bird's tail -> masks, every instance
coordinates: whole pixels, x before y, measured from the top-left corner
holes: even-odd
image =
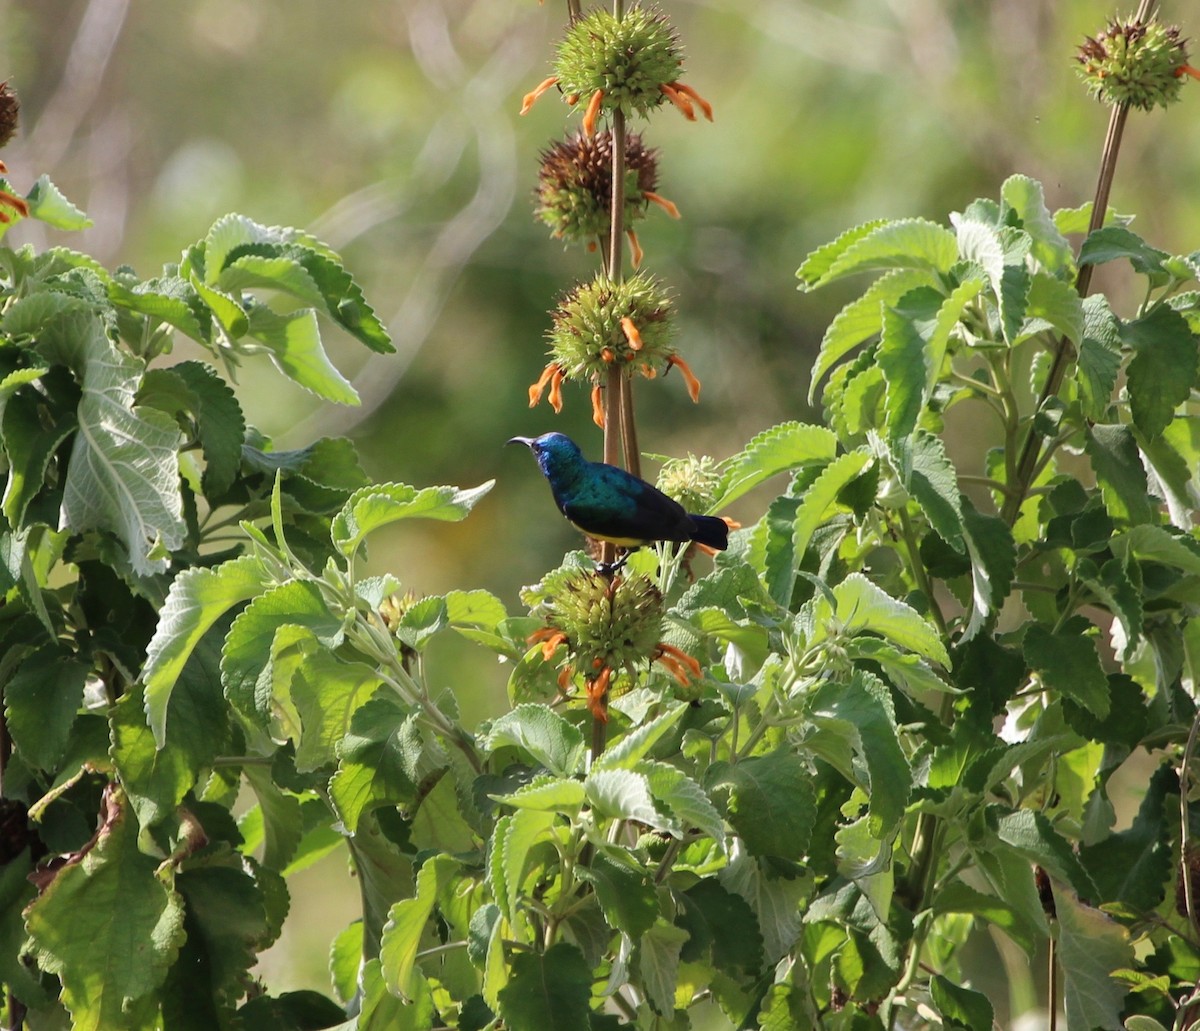
[[[725,550],[728,546],[728,532],[729,528],[726,522],[718,517],[698,515],[690,515],[692,526],[692,540],[700,544],[719,550]]]

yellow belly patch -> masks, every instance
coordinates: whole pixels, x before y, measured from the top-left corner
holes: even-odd
[[[646,542],[645,540],[625,537],[620,537],[608,536],[587,530],[572,522],[571,525],[584,534],[596,540],[611,543],[619,547],[630,548],[635,548],[643,546]]]

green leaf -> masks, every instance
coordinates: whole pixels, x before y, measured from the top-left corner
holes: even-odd
[[[831,460],[836,453],[836,436],[828,429],[796,422],[789,422],[777,425],[755,436],[742,451],[725,461],[722,468],[722,478],[717,500],[712,507],[713,511],[722,509],[771,477],[807,464]]]
[[[677,703],[669,706],[665,712],[632,731],[615,744],[608,747],[591,766],[593,770],[616,768],[630,769],[648,754],[663,737],[672,730],[688,708],[687,704]]]
[[[822,731],[806,741],[806,746],[823,757],[852,782],[860,786],[868,795],[871,834],[881,841],[885,840],[903,817],[911,793],[912,774],[899,742],[895,716],[886,687],[865,671],[856,669],[849,684],[826,683],[816,692],[810,703],[811,718]]]
[[[419,969],[413,971],[410,1000],[400,999],[388,990],[379,959],[364,963],[361,975],[362,991],[360,1013],[351,1031],[432,1031],[437,1012],[429,982]]]
[[[646,777],[633,771],[618,769],[595,770],[586,778],[584,785],[588,800],[597,814],[607,818],[640,822],[665,833],[671,833],[673,821],[659,810]]]
[[[1079,347],[1076,365],[1079,388],[1085,416],[1094,422],[1103,420],[1107,413],[1122,363],[1121,352],[1120,324],[1103,294],[1093,294],[1084,300],[1084,335]]]
[[[1082,302],[1074,286],[1046,273],[1034,273],[1030,278],[1028,294],[1025,309],[1025,320],[1013,343],[1017,343],[1049,328],[1066,337],[1078,346],[1082,338],[1084,326],[1084,316]]]
[[[191,765],[185,752],[168,742],[161,750],[157,749],[152,733],[146,722],[141,687],[134,687],[110,710],[111,755],[139,824],[144,827],[149,827],[171,816],[186,794],[195,785],[196,771]]]
[[[1102,720],[1108,713],[1110,704],[1107,680],[1093,638],[1067,628],[1053,633],[1043,625],[1035,623],[1028,626],[1024,638],[1024,654],[1031,668],[1037,672],[1046,688],[1081,705]]]
[[[591,885],[609,926],[636,939],[648,931],[660,917],[661,909],[654,883],[645,868],[624,848],[613,846],[601,846],[595,851],[589,864],[577,867],[576,874],[582,880]]]
[[[292,695],[302,723],[302,734],[296,750],[296,765],[299,773],[309,772],[337,761],[338,750],[351,730],[355,713],[374,697],[384,683],[377,671],[366,663],[345,661],[324,648],[317,648],[297,667],[292,684]]]
[[[912,268],[947,274],[959,258],[956,235],[943,227],[923,219],[904,219],[880,223],[869,223],[854,230],[809,256],[798,272],[802,289],[811,290],[848,275],[864,271],[901,268]]]
[[[648,931],[639,937],[637,943],[638,948],[637,963],[642,987],[653,1011],[661,1016],[672,1017],[675,1011],[675,991],[679,978],[680,954],[689,937],[688,932],[659,917]]]
[[[802,926],[801,911],[806,906],[812,882],[791,870],[779,869],[773,860],[757,858],[740,849],[719,876],[721,886],[745,900],[753,913],[757,926],[739,930],[751,970],[756,966],[752,950],[756,948],[755,939],[761,936],[763,956],[768,963],[775,963],[795,948]]]
[[[1155,510],[1153,500],[1148,495],[1148,482],[1131,428],[1122,424],[1095,424],[1086,431],[1085,450],[1090,460],[1098,482],[1106,508],[1115,521],[1127,522],[1134,525],[1155,522]]]
[[[1081,849],[1080,858],[1101,893],[1096,902],[1121,902],[1136,911],[1150,913],[1163,901],[1172,871],[1171,849],[1168,844],[1168,828],[1166,806],[1170,792],[1177,788],[1177,777],[1170,767],[1161,764],[1155,772],[1132,825],[1127,829]]]
[[[29,505],[44,488],[49,464],[61,445],[78,427],[76,412],[46,405],[44,397],[34,390],[20,390],[5,402],[0,422],[0,431],[10,466],[3,498],[3,511],[12,526],[18,528],[24,526]]]
[[[68,231],[78,231],[91,227],[94,223],[85,213],[68,200],[56,186],[52,183],[47,175],[42,174],[26,196],[29,207],[29,217],[37,219],[55,228]]]
[[[839,634],[848,637],[865,632],[877,634],[906,650],[914,652],[949,669],[950,659],[937,630],[914,609],[889,595],[860,573],[851,573],[830,591],[836,607],[824,596],[815,598],[808,644],[812,646],[828,638],[835,625]]]
[[[333,543],[343,555],[352,556],[368,534],[381,527],[405,518],[425,518],[446,521],[461,521],[480,499],[490,491],[496,481],[490,480],[477,487],[465,490],[454,487],[431,487],[420,489],[397,483],[372,485],[357,490],[346,502],[333,521],[332,530]]]
[[[742,970],[749,973],[758,972],[763,960],[762,938],[755,915],[747,901],[739,894],[729,890],[714,878],[705,878],[678,896],[682,908],[676,922],[690,935],[681,957],[688,962],[700,961],[711,948],[712,964],[716,969],[724,971]]]
[[[248,319],[245,309],[234,297],[205,283],[194,275],[189,280],[189,284],[195,291],[229,338],[233,341],[239,340],[245,335],[248,328]]]
[[[509,794],[489,796],[505,805],[519,809],[530,809],[545,812],[558,812],[572,817],[578,814],[586,799],[583,785],[580,781],[558,778],[537,778],[531,783]]]
[[[144,315],[178,329],[194,340],[205,343],[211,338],[211,313],[191,283],[179,276],[170,276],[130,286],[114,278],[108,285],[108,296],[113,305]]]
[[[914,430],[922,410],[924,390],[929,375],[927,349],[936,331],[943,295],[936,289],[926,286],[907,293],[895,306],[883,309],[881,337],[877,360],[887,383],[886,407],[888,440],[902,440]]]
[[[178,448],[183,439],[173,419],[153,409],[135,409],[134,400],[144,365],[139,359],[118,350],[109,342],[97,317],[79,316],[58,321],[56,332],[41,342],[49,350],[57,350],[81,379],[83,395],[78,408],[79,429],[74,438],[64,490],[61,525],[79,533],[93,528],[113,532],[123,541],[136,572],[145,575],[166,570],[169,561],[163,551],[180,548],[185,534],[179,485]]]
[[[1023,855],[1027,861],[1043,866],[1053,877],[1070,884],[1081,893],[1094,898],[1096,889],[1071,846],[1056,830],[1049,819],[1043,813],[1027,809],[1000,814],[996,820],[996,832],[999,840]],[[1000,812],[1002,807],[992,806],[989,812]]]
[[[1075,893],[1052,882],[1058,925],[1058,958],[1063,970],[1064,1000],[1068,1025],[1072,1027],[1120,1031],[1126,987],[1112,976],[1114,971],[1131,967],[1135,964],[1133,945],[1126,930],[1105,914],[1081,903]]]
[[[251,556],[242,556],[210,569],[197,567],[186,570],[174,580],[160,614],[157,629],[148,647],[142,679],[146,689],[146,711],[157,745],[161,748],[165,741],[167,713],[172,691],[194,648],[216,621],[231,608],[258,593],[266,583],[266,573],[259,560]]]
[[[414,895],[392,906],[382,934],[380,959],[384,977],[390,992],[412,999],[414,990],[414,967],[420,942],[439,896],[461,871],[458,862],[445,855],[434,855],[422,865],[417,875]]]
[[[1001,197],[1016,213],[1024,230],[1028,233],[1032,241],[1032,256],[1051,274],[1069,273],[1073,269],[1074,263],[1072,248],[1056,224],[1046,206],[1042,184],[1036,180],[1024,175],[1017,174],[1007,178],[1001,188]]]
[[[339,404],[355,406],[360,403],[359,395],[349,381],[345,379],[333,364],[324,349],[315,311],[304,309],[280,315],[264,305],[255,305],[249,310],[246,334],[264,346],[276,367],[283,375],[320,398]]]
[[[670,833],[682,839],[687,828],[697,828],[714,841],[723,853],[726,849],[724,821],[699,784],[677,767],[664,763],[641,763],[637,770],[646,777],[651,793]]]
[[[182,958],[194,969],[203,970],[204,988],[222,1003],[234,1003],[242,996],[248,971],[256,962],[258,949],[265,946],[269,933],[263,896],[253,878],[239,868],[215,866],[200,866],[180,872],[174,885],[187,904],[186,928],[187,942]],[[194,981],[189,987],[194,991],[202,986]]]
[[[944,1019],[948,1028],[964,1028],[968,1031],[992,1031],[994,1016],[993,1006],[985,995],[961,986],[938,974],[934,974],[930,982],[930,991],[933,1004]]]
[[[912,495],[939,536],[957,551],[963,551],[963,507],[958,487],[957,470],[947,456],[941,438],[920,429],[905,442],[911,446],[911,451],[907,454],[905,487]]]
[[[345,1005],[356,994],[360,970],[362,966],[363,927],[361,919],[355,919],[335,937],[331,944],[329,960],[330,976],[336,997]],[[375,960],[376,974],[382,987],[382,979],[378,972],[378,961]]]
[[[385,328],[351,276],[332,252],[319,252],[307,246],[290,247],[287,254],[299,261],[319,289],[325,301],[324,309],[336,323],[375,353],[382,354],[394,353],[395,349]]]
[[[1175,409],[1189,397],[1200,367],[1200,351],[1184,317],[1166,305],[1160,305],[1138,320],[1120,324],[1121,341],[1133,349],[1134,355],[1127,368],[1128,389],[1133,420],[1138,429],[1150,439],[1160,436],[1173,419]]]
[[[822,246],[810,253],[798,271],[797,276],[801,281],[799,289],[807,291],[815,288],[824,278],[833,264],[851,247],[879,228],[889,224],[886,219],[876,219],[845,231],[835,240]]]
[[[829,463],[805,493],[797,512],[793,529],[793,557],[798,563],[807,549],[814,533],[825,519],[829,510],[835,503],[840,492],[849,484],[853,482],[872,460],[871,454],[863,448],[843,455]]]
[[[247,782],[258,800],[258,808],[247,813],[239,823],[239,828],[246,836],[246,851],[255,847],[249,832],[248,818],[256,811],[262,830],[262,865],[269,870],[284,872],[296,855],[303,836],[304,824],[302,805],[294,795],[284,792],[274,781],[267,770],[256,766],[247,766],[243,772]]]
[[[414,715],[407,713],[395,699],[384,696],[368,701],[352,713],[349,730],[340,745],[340,760],[337,772],[329,782],[329,794],[342,821],[351,833],[355,832],[362,813],[379,805],[408,806],[416,800],[419,782],[444,767],[424,768],[422,735]]]
[[[329,609],[318,585],[308,580],[291,580],[272,588],[254,598],[234,620],[223,648],[221,670],[226,696],[240,713],[264,729],[268,727],[272,715],[274,691],[272,680],[272,646],[277,632],[284,627],[302,627],[310,631],[320,643],[330,647],[339,646],[343,635],[343,620]]]
[[[560,942],[544,952],[519,952],[512,957],[510,982],[499,993],[499,1009],[506,1028],[517,1031],[590,1031],[589,1017],[592,976],[591,968],[578,949],[571,944]]]
[[[525,751],[537,762],[558,777],[570,777],[580,769],[586,750],[582,731],[543,705],[521,704],[492,723],[485,742],[485,747],[492,752],[501,744],[511,744]]]
[[[1128,259],[1136,272],[1146,274],[1161,271],[1162,263],[1169,255],[1165,252],[1149,246],[1142,238],[1123,226],[1107,225],[1089,234],[1080,248],[1079,265],[1096,265],[1120,259]]]
[[[931,903],[932,910],[936,913],[962,913],[982,918],[1005,933],[1026,952],[1032,954],[1036,945],[1035,940],[1011,905],[1004,899],[978,891],[960,880],[951,880],[937,893]]]
[[[777,751],[765,756],[750,757],[734,764],[719,762],[710,767],[706,780],[709,792],[719,791],[727,795],[728,819],[751,854],[799,860],[807,850],[816,818],[816,801],[812,778],[805,763],[791,751]]]
[[[240,406],[233,392],[210,365],[188,360],[172,366],[170,371],[182,379],[198,400],[197,430],[205,461],[203,483],[206,494],[214,498],[224,494],[233,483],[240,467],[245,431],[245,420]]]
[[[1200,556],[1183,542],[1187,538],[1179,539],[1163,527],[1147,525],[1133,526],[1126,532],[1112,538],[1111,545],[1115,554],[1122,557],[1160,563],[1194,576],[1200,576]]]
[[[917,288],[928,287],[930,278],[927,272],[916,270],[896,270],[886,274],[871,284],[862,295],[845,306],[832,321],[825,332],[811,375],[808,400],[812,403],[821,380],[844,356],[856,347],[881,332],[881,311],[898,303],[901,297]],[[826,458],[834,457],[832,452]]]
[[[1036,943],[1048,936],[1049,928],[1035,882],[1033,868],[1028,857],[1023,853],[1001,841],[995,835],[987,835],[973,846],[972,853],[995,893],[1011,908],[1021,931],[1011,936],[1016,943],[1024,948],[1028,956],[1033,957]]]
[[[109,1028],[140,1029],[154,1026],[155,993],[162,984],[184,938],[184,911],[181,899],[156,876],[157,861],[137,850],[137,827],[119,789],[108,788],[104,818],[94,846],[57,871],[47,888],[26,912],[27,924],[40,967],[61,977],[63,1001],[72,1015],[72,1027],[81,1031],[104,1031]]]
[[[54,645],[40,649],[24,659],[4,688],[5,721],[13,743],[24,761],[33,768],[50,771],[55,769],[65,750],[72,725],[83,702],[85,684],[91,666]]]
[[[964,500],[964,538],[971,563],[972,591],[971,617],[964,635],[967,640],[973,638],[1001,608],[1010,590],[1015,573],[1017,558],[1016,547],[1012,532],[1004,521],[998,517],[978,513],[970,503]]]

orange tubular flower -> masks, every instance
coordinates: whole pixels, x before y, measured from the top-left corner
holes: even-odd
[[[595,384],[592,389],[591,394],[593,421],[599,428],[603,429],[605,425],[605,416],[602,398],[602,389],[599,384]]]
[[[1185,64],[1178,68],[1175,72],[1176,77],[1180,77],[1186,74],[1196,79],[1200,80],[1200,71],[1189,65]]]
[[[604,93],[603,89],[598,89],[592,94],[584,116],[582,126],[584,134],[589,137],[595,134],[596,123],[601,109]]]
[[[531,408],[536,406],[540,401],[547,385],[558,368],[556,363],[550,362],[543,370],[538,380],[528,388],[529,404]]]
[[[642,339],[638,330],[632,319],[626,316],[620,319],[620,324],[631,349],[634,351],[640,351],[644,345]]]
[[[535,89],[524,96],[520,115],[526,115],[540,96],[558,83],[558,76],[550,76],[541,82]]]
[[[648,201],[657,204],[673,219],[680,219],[681,215],[676,205],[669,200],[653,192],[648,191],[644,191],[642,195]]]
[[[561,386],[564,376],[564,372],[560,366],[555,365],[551,378],[548,397],[548,401],[556,414],[560,414],[563,406]]]
[[[0,207],[6,207],[10,208],[22,217],[28,217],[29,213],[28,203],[23,199],[4,191],[0,191]],[[9,223],[11,220],[10,216],[2,210],[0,210],[0,222]]]
[[[713,110],[711,104],[696,91],[691,87],[683,83],[677,81],[669,84],[676,92],[689,98],[699,105],[707,120],[713,122]]]
[[[688,99],[681,94],[673,85],[663,83],[660,87],[661,91],[669,100],[676,105],[686,118],[690,121],[696,121],[695,111]]]
[[[654,379],[657,375],[657,370],[651,365],[647,364],[643,364],[641,370],[643,377],[649,379]]]
[[[687,668],[695,679],[703,675],[699,661],[677,647],[661,642],[657,647],[655,657],[659,662],[667,657]]]
[[[640,267],[644,254],[634,229],[626,229],[626,235],[630,243],[631,251],[631,264],[635,270]]]
[[[673,365],[679,368],[685,380],[690,398],[694,403],[698,403],[701,387],[701,383],[684,360],[676,355],[671,355],[667,360],[669,365]]]
[[[606,698],[612,673],[611,668],[605,667],[595,679],[587,681],[587,692],[589,709],[594,718],[600,722],[607,723],[609,718],[606,703]]]
[[[533,633],[527,640],[527,643],[533,644],[540,641],[543,661],[549,662],[560,645],[567,643],[567,637],[565,633],[552,627],[544,627]]]

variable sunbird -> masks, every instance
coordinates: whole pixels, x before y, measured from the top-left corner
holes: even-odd
[[[678,503],[647,482],[616,466],[587,460],[574,442],[564,434],[553,432],[535,438],[515,437],[506,442],[524,444],[531,450],[550,486],[555,503],[569,522],[588,536],[631,550],[657,541],[694,542],[723,551],[728,545],[728,526],[721,518],[690,514]]]

